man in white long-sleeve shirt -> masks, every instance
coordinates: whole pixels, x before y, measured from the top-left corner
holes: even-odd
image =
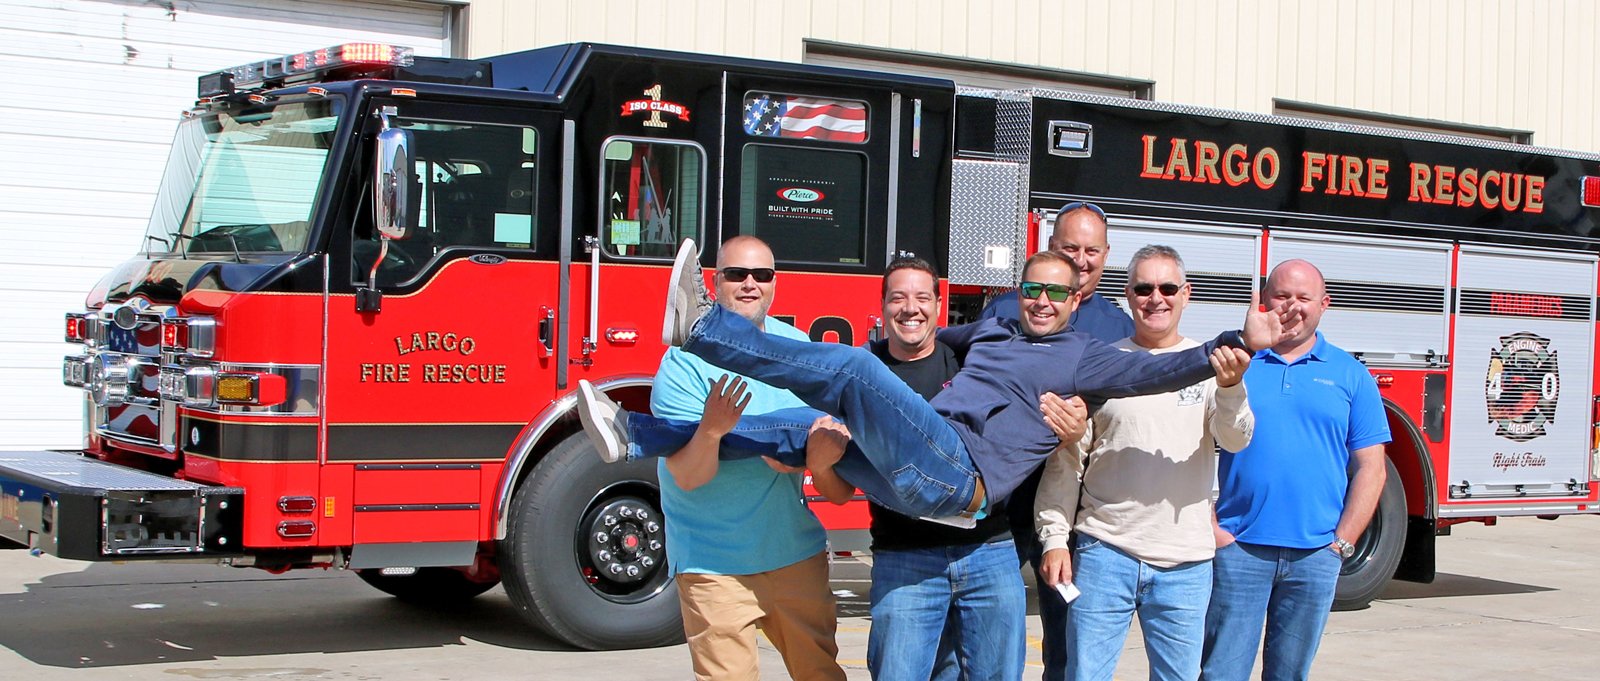
[[[1066,628],[1068,680],[1111,680],[1134,612],[1140,617],[1152,679],[1193,680],[1199,675],[1205,619],[1212,584],[1211,561],[1214,554],[1211,496],[1216,444],[1236,452],[1250,442],[1254,422],[1241,378],[1249,363],[1230,353],[1212,355],[1218,377],[1172,393],[1108,400],[1092,417],[1090,430],[1078,445],[1059,448],[1047,462],[1035,506],[1038,531],[1045,550],[1041,571],[1048,585],[1073,581],[1082,594],[1070,608]],[[1146,246],[1132,256],[1126,292],[1136,332],[1116,345],[1129,351],[1173,352],[1199,344],[1178,334],[1178,324],[1191,293],[1179,255],[1168,246]],[[1041,408],[1050,421],[1065,404],[1049,395]],[[1075,551],[1068,551],[1073,529],[1077,531]]]

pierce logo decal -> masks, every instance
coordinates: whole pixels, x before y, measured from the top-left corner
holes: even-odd
[[[789,201],[795,202],[808,203],[822,200],[826,196],[820,191],[802,187],[787,187],[779,190],[777,193],[779,197]]]

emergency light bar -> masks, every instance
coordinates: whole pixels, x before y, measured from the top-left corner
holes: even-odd
[[[282,56],[238,66],[201,76],[198,82],[198,98],[205,98],[231,94],[237,90],[261,86],[276,81],[311,79],[327,72],[359,66],[380,67],[395,66],[399,68],[413,64],[414,52],[413,48],[374,43],[348,43],[321,49]]]

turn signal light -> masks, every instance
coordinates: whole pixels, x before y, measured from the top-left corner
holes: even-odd
[[[64,338],[66,342],[75,343],[86,343],[87,339],[87,325],[84,317],[78,314],[68,313],[65,317],[65,321]]]
[[[607,328],[605,335],[608,342],[619,345],[633,345],[637,343],[639,337],[639,333],[636,329],[626,328]]]
[[[1374,377],[1378,387],[1383,388],[1391,387],[1395,381],[1394,375],[1390,374],[1378,374]]]
[[[216,374],[215,391],[216,401],[220,403],[247,404],[266,406],[276,405],[286,401],[286,377],[277,374],[228,372]]]

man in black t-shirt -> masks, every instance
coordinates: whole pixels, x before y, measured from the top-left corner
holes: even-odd
[[[1026,652],[1026,597],[1016,550],[1002,502],[970,530],[912,518],[870,503],[873,562],[870,601],[872,623],[868,649],[868,667],[876,681],[929,680],[941,681],[1021,678]],[[882,313],[886,339],[871,343],[868,348],[919,395],[931,400],[961,368],[953,350],[934,339],[941,302],[936,271],[923,259],[900,259],[890,265],[883,279]],[[833,500],[845,499],[855,491],[828,468],[812,468],[813,482],[819,492]]]

